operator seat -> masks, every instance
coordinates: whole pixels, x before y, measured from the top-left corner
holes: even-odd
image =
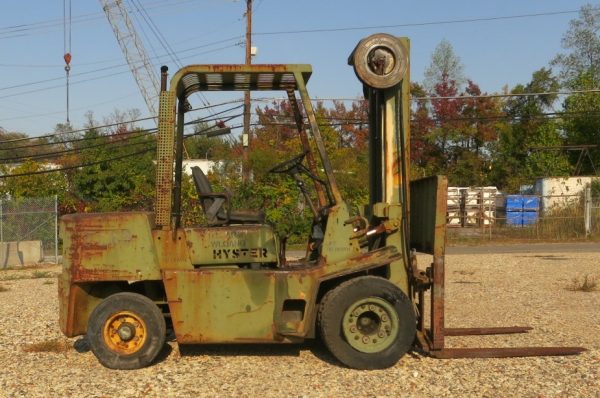
[[[227,193],[214,193],[207,177],[202,170],[197,166],[191,167],[193,178],[200,201],[209,225],[247,224],[261,224],[265,223],[265,215],[263,211],[249,210],[231,210],[229,207],[230,195]]]

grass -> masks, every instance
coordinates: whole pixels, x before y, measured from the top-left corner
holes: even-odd
[[[47,271],[35,271],[31,274],[31,278],[33,279],[46,278],[50,278],[56,276],[53,272]]]
[[[4,275],[1,277],[0,278],[1,281],[9,281],[23,279],[28,278],[28,276],[26,275],[16,275],[12,274],[14,275]]]
[[[46,280],[42,283],[45,285],[53,285],[54,283],[54,281],[52,280]]]
[[[0,281],[7,281],[27,279],[34,279],[53,278],[57,276],[56,272],[46,271],[35,271],[30,274],[18,274],[4,275],[0,276]]]
[[[58,339],[52,339],[37,343],[25,344],[23,346],[23,351],[33,353],[45,352],[60,353],[65,352],[71,349],[70,345],[67,341]]]
[[[465,275],[470,276],[475,274],[475,271],[458,270],[453,272],[456,273],[460,275]]]
[[[572,279],[571,284],[567,286],[567,290],[573,291],[577,291],[588,292],[596,291],[598,288],[597,278],[592,275],[586,274],[581,277],[577,276]]]
[[[36,264],[21,265],[15,266],[8,266],[1,268],[0,267],[0,271],[8,271],[36,269],[46,266],[52,266],[57,264],[51,263],[38,263]]]

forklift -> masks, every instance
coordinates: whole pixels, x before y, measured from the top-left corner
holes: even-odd
[[[360,41],[349,58],[369,103],[369,175],[370,203],[358,214],[353,214],[339,190],[306,86],[313,70],[305,64],[234,65],[189,65],[176,72],[168,83],[168,68],[162,67],[157,149],[156,192],[154,211],[64,215],[59,228],[63,243],[63,269],[59,279],[59,320],[61,331],[68,337],[85,335],[92,351],[102,365],[115,369],[136,369],[150,365],[164,347],[167,329],[172,330],[178,344],[300,343],[319,337],[334,357],[345,366],[357,369],[380,369],[393,366],[405,353],[416,347],[438,358],[577,354],[584,349],[576,347],[461,349],[444,349],[444,336],[526,332],[529,327],[454,329],[444,328],[444,264],[447,179],[440,176],[409,182],[409,39],[378,33]],[[201,91],[247,91],[284,91],[293,111],[296,129],[301,143],[298,154],[272,167],[270,171],[292,177],[313,214],[303,259],[288,260],[283,242],[259,210],[232,208],[230,193],[214,192],[206,175],[197,167],[191,171],[206,224],[184,227],[182,209],[183,145],[188,96]],[[424,272],[417,267],[415,250],[432,255],[432,264]],[[426,301],[431,305],[429,322],[424,321]]]

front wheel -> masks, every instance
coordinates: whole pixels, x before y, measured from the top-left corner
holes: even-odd
[[[326,294],[322,301],[319,313],[319,320],[321,336],[329,351],[341,362],[349,367],[357,369],[383,369],[394,365],[411,347],[416,333],[416,319],[413,307],[409,299],[399,288],[383,278],[371,276],[365,276],[346,281]]]
[[[102,365],[114,369],[138,369],[149,365],[156,357],[165,343],[166,328],[164,316],[155,303],[147,297],[134,293],[124,292],[111,295],[105,299],[92,311],[88,325],[87,335],[91,350]]]

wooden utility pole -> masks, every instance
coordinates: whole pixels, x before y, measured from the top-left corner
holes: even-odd
[[[250,178],[249,153],[251,139],[250,132],[250,92],[248,89],[244,94],[244,121],[243,119],[244,129],[242,138],[243,150],[243,167],[242,176],[244,182],[248,182]],[[251,35],[252,29],[251,25],[252,21],[252,0],[246,0],[247,9],[246,12],[246,45],[245,64],[250,66],[252,57],[251,50],[252,43],[251,40]]]

